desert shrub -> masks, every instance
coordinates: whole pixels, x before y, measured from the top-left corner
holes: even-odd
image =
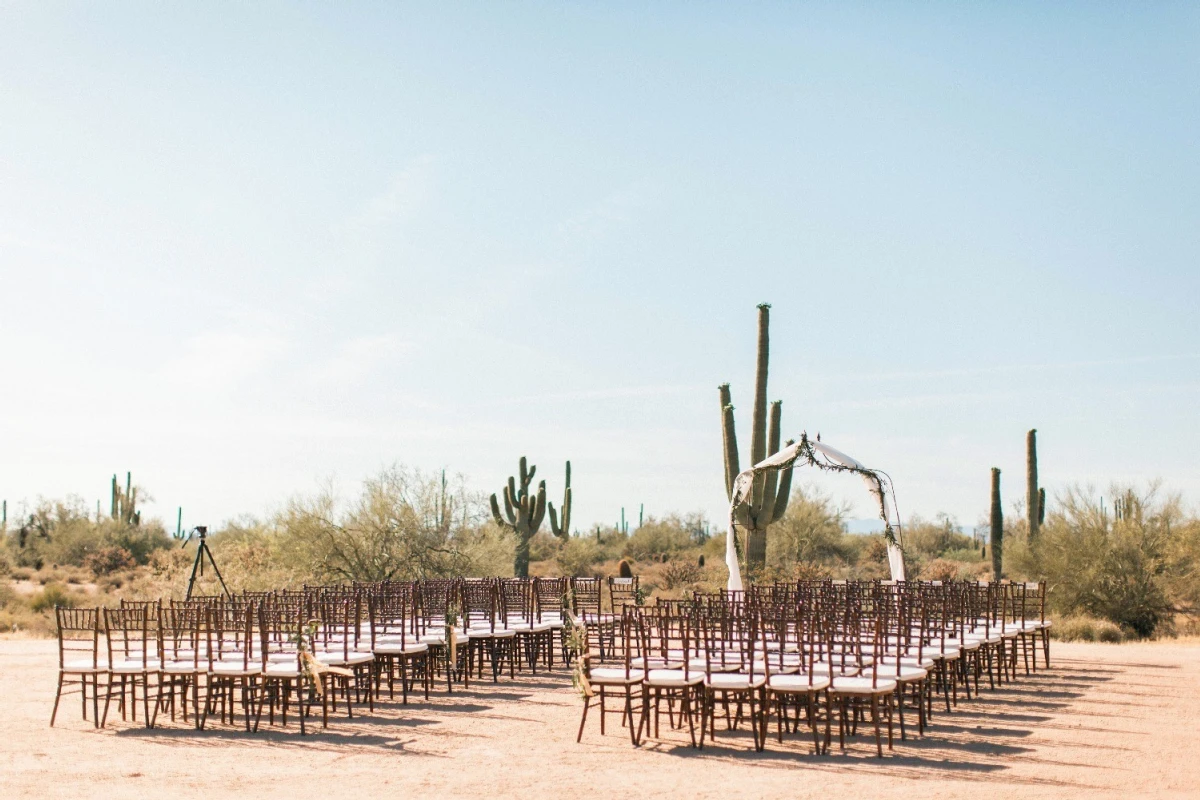
[[[10,606],[0,608],[0,633],[15,632],[47,636],[54,634],[55,622],[50,614],[34,612],[26,606]]]
[[[90,517],[86,504],[76,497],[63,501],[41,501],[18,527],[11,527],[6,539],[6,549],[20,565],[40,569],[46,564],[58,565],[85,566],[89,556],[107,548],[121,548],[128,552],[136,564],[146,564],[152,552],[171,546],[171,541],[160,521],[151,520],[135,525],[107,518],[96,520]]]
[[[702,572],[702,568],[693,562],[679,560],[665,565],[662,570],[662,584],[667,588],[673,588],[680,586],[691,585],[700,579]]]
[[[469,547],[478,541],[481,526],[492,526],[481,495],[467,491],[460,477],[448,491],[439,477],[394,466],[366,482],[359,498],[343,508],[329,489],[312,498],[295,500],[273,522],[281,538],[281,557],[308,568],[322,581],[413,579],[436,578],[465,574],[474,567]]]
[[[0,581],[0,609],[12,606],[20,606],[24,605],[23,600],[9,581]]]
[[[828,496],[811,487],[800,486],[793,490],[786,513],[782,519],[770,527],[767,538],[767,566],[776,572],[791,573],[795,564],[830,564],[845,561],[848,554],[847,537],[843,525],[845,509],[836,507]]]
[[[943,552],[939,558],[949,561],[964,563],[973,563],[980,562],[984,560],[980,547],[972,546],[962,548],[952,548]]]
[[[91,570],[97,576],[104,575],[133,566],[135,562],[133,555],[125,548],[114,546],[105,546],[87,556],[84,561],[84,566]]]
[[[12,557],[6,550],[6,548],[0,548],[0,578],[11,575],[15,567]]]
[[[1110,621],[1088,617],[1077,616],[1065,617],[1056,621],[1050,632],[1053,638],[1060,641],[1106,642],[1115,643],[1124,641],[1126,637],[1120,627]]]
[[[487,522],[481,526],[464,531],[459,538],[459,547],[468,560],[464,577],[511,577],[514,573],[515,537],[508,531],[497,526],[491,522]]]
[[[689,561],[678,560],[664,565],[659,574],[660,585],[669,590],[694,584],[701,579],[702,569],[696,564]]]
[[[586,577],[594,575],[596,565],[605,560],[601,544],[597,542],[595,537],[572,537],[561,547],[556,557],[558,565],[563,575],[571,577]]]
[[[562,545],[563,540],[546,531],[540,531],[530,539],[530,561],[547,561],[553,559]]]
[[[955,520],[946,514],[939,514],[934,521],[927,521],[918,516],[914,516],[904,525],[902,534],[906,553],[928,559],[934,559],[945,556],[950,552],[974,549],[974,543],[970,536],[965,535]]]
[[[1153,486],[1141,496],[1128,489],[1115,488],[1113,496],[1123,496],[1129,510],[1121,520],[1112,519],[1096,497],[1074,488],[1058,499],[1036,541],[1028,544],[1023,569],[1048,582],[1048,597],[1053,608],[1061,614],[1090,616],[1110,621],[1143,637],[1152,635],[1169,617],[1173,606],[1167,592],[1171,564],[1172,524],[1181,522],[1179,498],[1158,500]]]
[[[940,558],[936,558],[924,564],[919,574],[922,580],[933,581],[951,581],[959,578],[960,571],[958,563]]]
[[[671,515],[661,519],[650,518],[630,536],[625,544],[623,554],[638,560],[657,560],[661,562],[663,555],[672,555],[693,547],[693,537],[684,520],[676,515]]]
[[[56,583],[50,583],[32,597],[29,602],[30,607],[34,612],[51,611],[57,606],[71,607],[75,605],[75,598],[63,585]]]

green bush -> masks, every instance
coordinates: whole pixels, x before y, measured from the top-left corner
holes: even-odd
[[[918,516],[913,516],[903,527],[903,537],[905,550],[911,554],[930,559],[949,557],[950,552],[959,552],[976,549],[970,536],[965,535],[952,517],[941,513],[934,522],[927,521]]]
[[[36,612],[51,611],[57,606],[72,607],[76,605],[74,596],[63,586],[57,583],[50,583],[31,598],[29,604],[31,609]]]
[[[126,548],[115,546],[106,546],[87,556],[84,565],[98,576],[104,575],[134,566],[135,561],[133,555]]]
[[[540,531],[530,539],[530,560],[534,562],[551,560],[556,556],[564,541],[545,531]]]
[[[936,558],[923,565],[919,573],[920,579],[930,581],[948,581],[957,580],[960,575],[960,568],[958,563],[940,558]]]
[[[572,537],[563,545],[556,556],[556,560],[560,569],[564,575],[572,577],[587,577],[595,574],[595,566],[605,560],[605,554],[601,545],[592,537]]]
[[[1196,570],[1196,560],[1180,556],[1180,539],[1193,529],[1183,520],[1179,498],[1158,499],[1154,486],[1141,495],[1128,488],[1114,487],[1109,497],[1121,497],[1127,510],[1121,519],[1115,519],[1101,501],[1080,489],[1071,489],[1055,503],[1056,511],[1048,517],[1035,542],[1021,542],[1013,549],[1015,573],[1047,580],[1049,605],[1059,614],[1104,619],[1145,638],[1169,624],[1172,611],[1185,604],[1187,597],[1169,595],[1180,586],[1174,576]]]
[[[147,564],[152,552],[171,546],[171,541],[160,521],[154,520],[135,525],[107,518],[96,520],[92,518],[86,505],[76,497],[65,501],[41,502],[19,527],[11,523],[4,548],[21,566],[41,569],[44,564],[86,566],[89,557],[108,548],[118,548],[126,551],[136,564]]]
[[[810,487],[801,486],[794,489],[785,516],[769,528],[767,540],[767,565],[774,574],[793,574],[798,565],[831,565],[852,560],[857,548],[843,528],[845,509],[834,506],[831,498]]]
[[[660,561],[663,554],[672,555],[694,547],[692,532],[680,517],[672,515],[662,519],[650,518],[629,537],[625,544],[623,554],[640,561],[654,560]]]

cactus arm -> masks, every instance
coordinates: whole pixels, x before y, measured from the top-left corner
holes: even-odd
[[[729,384],[724,384],[719,387],[722,419],[722,430],[724,453],[725,479],[728,500],[732,500],[733,483],[740,470],[738,449],[735,430],[735,424]]]
[[[790,489],[794,470],[790,466],[780,471],[778,486],[771,517],[772,522],[778,521],[785,515],[790,499]],[[783,446],[788,447],[794,444],[794,440],[789,439]]]
[[[757,464],[767,457],[767,390],[769,343],[769,304],[759,304],[758,335],[754,401],[752,413],[751,450],[751,465]],[[755,480],[752,488],[751,497],[752,515],[756,517],[762,503],[765,480]]]
[[[778,471],[770,471],[764,477],[764,488],[759,515],[760,526],[764,526],[775,520],[774,512],[779,476]],[[773,401],[770,406],[768,437],[768,457],[779,453],[781,417],[781,401]]]
[[[545,481],[541,481],[535,498],[530,498],[529,506],[530,508],[530,535],[537,532],[540,528],[544,519],[546,511],[546,492]]]
[[[562,529],[559,525],[558,518],[554,506],[552,502],[548,502],[547,507],[550,523],[551,532],[556,537],[561,538],[565,538],[563,534]]]
[[[565,490],[565,495],[562,510],[562,527],[564,532],[564,536],[570,536],[570,522],[572,506],[572,490],[569,484]]]
[[[504,526],[505,522],[501,515],[497,499],[497,496],[494,492],[490,497],[490,506],[493,517],[497,525]]]
[[[519,501],[510,494],[511,487],[507,487],[504,493],[505,509],[505,513],[510,525],[514,528],[518,523]]]

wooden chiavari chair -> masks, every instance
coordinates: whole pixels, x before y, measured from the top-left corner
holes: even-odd
[[[678,701],[681,725],[686,718],[692,745],[696,747],[695,717],[702,710],[704,693],[704,672],[692,669],[691,663],[695,648],[696,627],[693,615],[674,616],[656,607],[642,610],[636,617],[645,673],[642,690],[642,712],[637,733],[639,740],[643,731],[649,732],[652,712],[655,738],[659,737],[661,701],[667,698],[670,711]]]
[[[871,669],[861,676],[838,676],[833,678],[829,693],[831,701],[836,702],[839,709],[839,745],[844,751],[846,734],[851,731],[851,722],[856,720],[859,707],[868,702],[875,735],[878,756],[883,757],[879,717],[881,704],[887,716],[889,750],[893,749],[892,703],[897,687],[896,680],[882,676],[879,670]],[[853,591],[848,591],[845,596],[856,601],[846,603],[849,612],[842,617],[842,647],[849,645],[852,637],[856,640],[870,629],[871,653],[883,652],[887,608],[880,606],[866,608],[868,618],[864,620],[863,598]],[[853,718],[848,712],[854,712]]]
[[[103,610],[103,615],[108,651],[108,687],[100,726],[105,726],[114,688],[119,679],[119,706],[123,721],[126,717],[126,691],[130,693],[128,706],[131,718],[136,721],[137,689],[141,685],[144,717],[147,727],[152,726],[154,721],[150,709],[150,696],[161,666],[158,650],[158,605],[147,605]]]
[[[498,592],[495,581],[490,579],[465,580],[461,586],[464,620],[472,655],[470,663],[477,663],[479,678],[483,676],[485,657],[489,658],[493,682],[497,682],[504,663],[508,663],[510,678],[515,678],[515,652],[516,631],[507,628],[500,614]]]
[[[90,680],[92,693],[93,723],[96,728],[100,725],[99,701],[100,677],[108,678],[108,660],[102,652],[100,642],[102,626],[101,610],[97,608],[73,608],[55,607],[57,629],[59,664],[56,694],[50,722],[50,727],[54,725],[60,701],[64,693],[73,694],[69,686],[78,681],[81,698],[82,717],[86,722],[88,710],[88,686]]]
[[[607,714],[606,699],[612,692],[619,692],[623,698],[622,725],[627,728],[633,745],[639,745],[641,726],[634,726],[633,710],[635,702],[641,700],[643,682],[647,673],[645,661],[640,647],[641,641],[638,633],[637,608],[627,608],[618,622],[620,650],[621,654],[618,664],[591,666],[592,653],[582,653],[588,685],[585,689],[584,706],[576,742],[581,740],[592,698],[596,696],[599,710],[601,735],[605,735],[605,723]]]
[[[407,704],[409,691],[416,676],[421,676],[425,699],[428,700],[431,680],[429,657],[430,644],[419,640],[416,634],[415,614],[410,593],[402,592],[380,594],[368,597],[370,637],[369,650],[375,655],[375,688],[379,689],[382,678],[386,675],[390,697],[394,697],[394,683],[398,673],[402,690],[402,702]]]

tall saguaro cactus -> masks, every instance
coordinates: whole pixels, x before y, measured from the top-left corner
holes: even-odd
[[[111,517],[122,522],[127,525],[136,526],[140,524],[140,511],[136,510],[137,489],[131,484],[131,472],[127,472],[127,479],[125,488],[122,493],[118,482],[117,475],[113,474],[111,486]]]
[[[571,476],[571,465],[567,460],[565,471],[565,484],[564,497],[561,509],[561,525],[553,503],[548,503],[551,530],[556,537],[566,540],[570,537],[570,525],[572,501]]]
[[[745,559],[748,570],[761,569],[765,564],[767,527],[785,514],[789,500],[792,469],[768,472],[755,477],[749,503],[741,505],[735,510],[738,523],[747,529]],[[756,464],[780,450],[781,401],[770,402],[768,412],[767,391],[769,349],[769,304],[759,304],[758,309],[758,335],[754,403],[751,422],[750,465]],[[734,479],[741,472],[730,387],[727,382],[718,387],[721,407],[725,473],[727,496],[732,500]],[[788,440],[785,445],[791,445],[794,440]]]
[[[999,580],[1002,576],[1003,524],[1003,516],[1001,499],[1000,478],[1001,472],[999,468],[992,468],[991,489],[990,538],[993,575],[995,580]]]
[[[528,577],[530,549],[530,541],[540,528],[546,512],[546,491],[545,480],[539,483],[536,495],[531,495],[529,489],[537,466],[527,468],[527,460],[523,455],[519,462],[519,483],[510,476],[504,491],[504,515],[502,517],[496,494],[491,494],[490,503],[493,516],[498,525],[512,529],[518,538],[514,560],[514,574],[518,577]]]
[[[1038,474],[1036,440],[1036,429],[1030,429],[1027,434],[1026,444],[1027,448],[1027,507],[1029,536],[1031,540],[1037,537],[1044,517],[1042,506],[1044,502],[1044,491],[1038,486]]]

